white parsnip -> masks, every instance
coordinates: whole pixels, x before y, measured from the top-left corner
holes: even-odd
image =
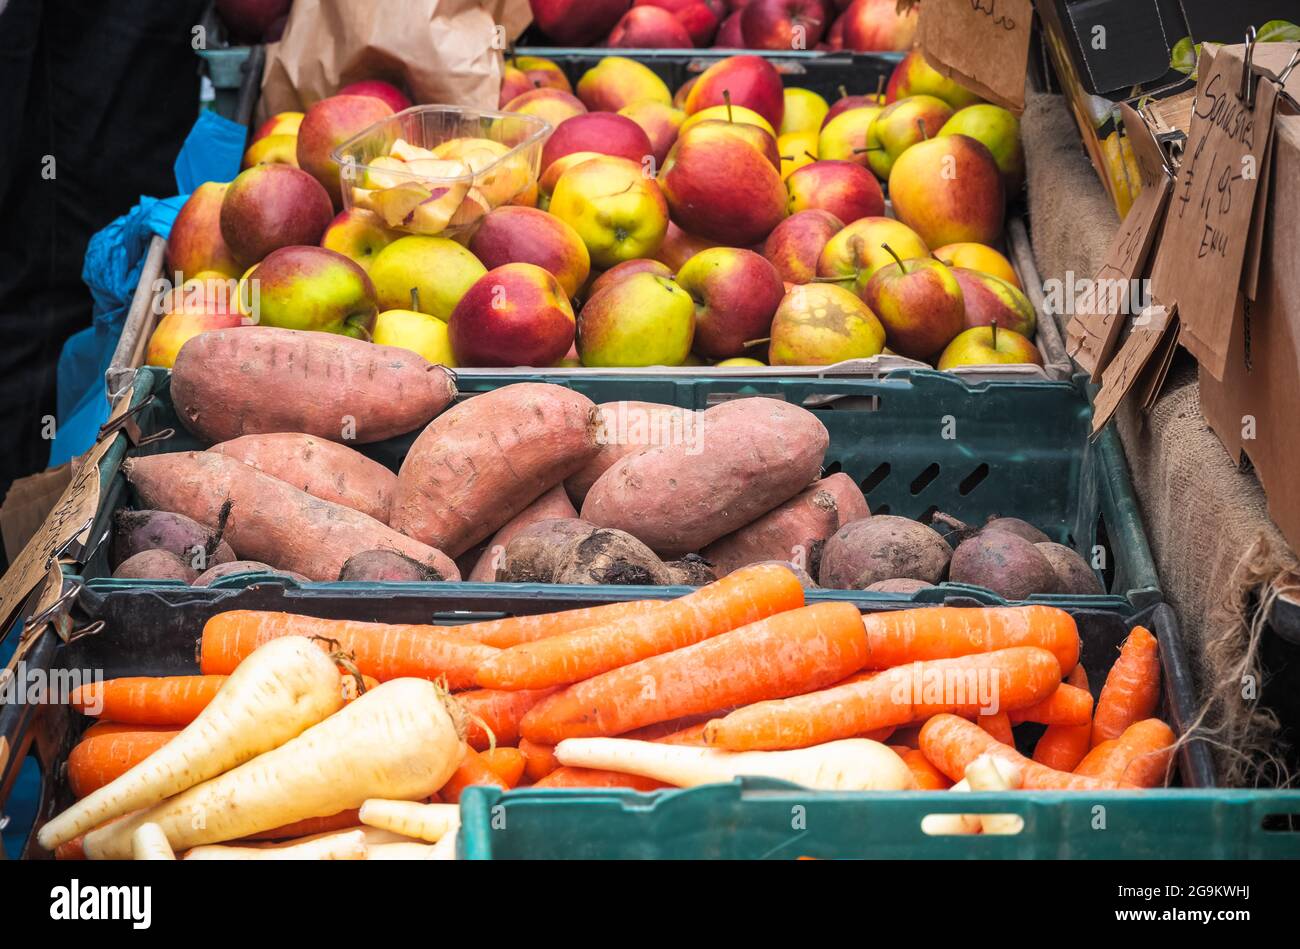
[[[613,738],[577,738],[564,740],[555,746],[555,755],[563,765],[608,770],[651,778],[680,787],[730,781],[741,775],[764,776],[786,780],[812,789],[833,790],[903,790],[915,787],[911,771],[898,755],[883,744],[866,739],[844,739],[797,750],[730,752],[719,749]]]
[[[432,846],[424,859],[430,860],[456,860],[456,833],[449,833]]]
[[[331,816],[375,798],[419,800],[441,789],[461,762],[465,747],[446,704],[449,699],[437,685],[426,680],[406,678],[387,681],[279,747],[149,809],[86,834],[84,850],[90,859],[118,859],[129,853],[130,836],[142,822],[158,822],[174,848],[181,849],[238,839],[308,818]]]
[[[161,829],[156,823],[146,823],[138,827],[132,837],[132,858],[136,860],[175,860],[176,856]]]
[[[1006,791],[1019,789],[1023,782],[1023,769],[1014,763],[988,754],[979,756],[966,766],[965,777],[972,791]],[[1012,835],[1020,833],[1023,828],[1023,818],[1014,814],[978,814],[977,818],[984,834],[997,834]]]
[[[82,799],[39,829],[39,845],[50,851],[90,829],[129,812],[147,808],[213,778],[285,743],[338,710],[343,704],[340,675],[332,660],[315,644],[303,637],[283,637],[262,645],[242,662],[199,716],[168,743],[120,777]],[[129,833],[117,850],[119,858],[129,857]],[[143,820],[131,824],[132,832]]]
[[[183,856],[185,860],[366,860],[368,847],[365,834],[359,830],[332,833],[303,840],[293,840],[280,844],[259,847],[224,845],[205,845],[192,848]]]
[[[368,845],[366,860],[420,860],[429,859],[436,845],[419,841],[400,842]]]
[[[981,832],[981,825],[978,815],[951,813],[928,814],[921,820],[921,829],[925,834],[936,836],[977,834]],[[949,792],[963,793],[972,791],[969,782],[964,778],[949,788]]]
[[[365,824],[409,837],[435,843],[448,833],[454,833],[459,824],[459,806],[455,804],[429,804],[406,801],[374,799],[365,802],[360,808],[359,818]]]

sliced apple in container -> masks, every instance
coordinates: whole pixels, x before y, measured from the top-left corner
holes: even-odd
[[[374,190],[378,190],[395,187],[407,180],[402,173],[406,172],[406,162],[387,156],[381,156],[372,160],[366,167],[361,186]]]
[[[453,181],[434,186],[428,193],[428,197],[413,207],[401,223],[402,228],[411,232],[426,235],[434,235],[442,232],[449,226],[455,213],[459,210],[469,190],[469,183],[465,181],[457,182]]]
[[[448,223],[450,227],[462,227],[476,222],[493,209],[484,194],[478,188],[470,188]]]
[[[469,163],[468,156],[473,153],[483,153],[491,158],[485,164],[508,153],[510,149],[502,143],[486,138],[473,137],[475,138],[458,138],[449,140],[435,147],[434,154],[439,158],[463,160]]]
[[[441,157],[429,149],[412,144],[399,137],[389,150],[389,155],[396,159],[407,162]]]
[[[428,183],[440,185],[447,184],[449,179],[468,178],[471,169],[462,161],[435,159],[418,159],[405,163],[404,169],[408,174],[416,176],[422,179],[427,179]],[[467,179],[463,184],[468,189],[469,183]]]
[[[402,227],[417,206],[430,198],[430,190],[419,182],[410,182],[373,193],[371,209],[379,213],[389,227]]]
[[[351,196],[352,206],[371,211],[377,211],[374,200],[375,196],[378,192],[373,189],[358,187],[355,186],[351,188]]]

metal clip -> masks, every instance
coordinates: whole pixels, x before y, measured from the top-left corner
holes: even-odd
[[[1238,98],[1242,99],[1248,110],[1253,110],[1254,106],[1256,85],[1253,81],[1253,56],[1257,33],[1256,28],[1252,25],[1247,30],[1241,81]]]
[[[83,638],[95,635],[103,631],[106,626],[106,621],[102,619],[95,621],[80,629],[71,631],[64,638],[64,643],[71,643]]]
[[[79,578],[73,577],[64,577],[64,586],[56,600],[47,608],[29,618],[26,625],[28,629],[38,630],[46,624],[55,622],[61,614],[66,614],[67,607],[75,600],[83,585],[83,581]]]
[[[1277,77],[1276,82],[1279,87],[1284,87],[1290,74],[1300,62],[1300,47],[1293,54],[1288,63]]]
[[[134,407],[130,408],[101,426],[98,433],[97,440],[101,440],[120,431],[126,434],[129,440],[134,444],[139,444],[141,439],[140,429],[134,416],[151,403],[155,396],[151,394]]]
[[[44,565],[45,570],[50,570],[77,542],[77,538],[87,531],[93,523],[93,514],[82,526],[51,552]]]

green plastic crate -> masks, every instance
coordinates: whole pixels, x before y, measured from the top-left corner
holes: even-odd
[[[845,471],[862,485],[873,511],[919,518],[940,510],[974,524],[994,514],[1015,515],[1034,523],[1055,539],[1086,552],[1097,546],[1103,551],[1107,595],[1078,597],[1039,595],[1030,601],[1131,612],[1161,600],[1157,576],[1117,437],[1108,430],[1095,442],[1088,441],[1090,407],[1077,383],[1006,381],[968,383],[937,371],[909,370],[882,378],[810,377],[547,375],[543,373],[462,376],[457,383],[463,398],[521,381],[549,381],[580,391],[597,403],[626,398],[700,409],[727,399],[758,395],[783,399],[816,412],[831,433],[825,471]],[[172,430],[173,436],[133,449],[143,454],[204,448],[180,424],[170,403],[168,371],[145,367],[135,375],[135,418],[144,436]],[[132,501],[119,467],[126,449],[119,449],[104,466],[103,500],[82,574],[96,590],[159,585],[157,581],[111,579],[107,543],[112,511]],[[357,448],[396,471],[417,432]],[[964,593],[986,603],[1006,602],[987,590],[953,584],[911,596],[917,602],[935,602],[952,593]],[[654,595],[655,588],[610,587],[618,597]],[[862,594],[818,590],[818,598],[856,598]],[[501,584],[463,584],[465,589],[485,593]],[[575,597],[591,596],[594,587],[569,587]],[[553,586],[510,585],[552,594]],[[249,580],[236,577],[218,583],[240,585]]]
[[[260,45],[237,46],[229,44],[224,26],[210,4],[199,22],[204,31],[205,47],[195,51],[200,61],[201,90],[200,95],[200,108],[213,110],[225,118],[248,126],[253,109],[259,96],[265,53],[264,47]]]
[[[859,793],[812,792],[770,779],[739,779],[735,783],[645,794],[630,791],[522,790],[505,793],[489,787],[470,787],[462,794],[458,854],[461,859],[791,859],[802,857],[829,859],[1300,859],[1300,792],[1174,789],[1126,793],[1029,792],[952,794],[945,792]],[[1018,814],[1025,823],[1016,835],[927,836],[920,828],[924,816],[940,813]]]

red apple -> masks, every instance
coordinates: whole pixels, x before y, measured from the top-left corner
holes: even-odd
[[[997,325],[1027,337],[1034,337],[1036,330],[1036,315],[1033,305],[1020,289],[995,276],[975,270],[953,267],[952,272],[962,289],[964,305],[964,325],[968,327]]]
[[[173,366],[177,355],[185,342],[201,333],[213,330],[234,328],[242,325],[243,317],[238,313],[194,312],[188,309],[171,312],[163,316],[150,336],[145,354],[145,365],[169,368]]]
[[[281,163],[255,166],[241,173],[227,189],[220,209],[220,229],[225,242],[240,265],[246,267],[260,261],[276,249],[293,245],[317,245],[334,216],[329,197],[320,183],[304,171]]]
[[[950,269],[933,258],[895,259],[894,263],[879,267],[858,294],[886,328],[886,345],[899,355],[927,361],[939,354],[963,328],[963,301],[961,289]]]
[[[371,96],[384,102],[395,113],[411,107],[412,103],[409,97],[393,84],[379,80],[363,80],[345,86],[338,91],[337,95],[348,95]]]
[[[689,115],[714,105],[725,105],[729,99],[732,104],[749,108],[765,118],[773,128],[780,128],[784,110],[784,91],[781,77],[771,63],[761,57],[750,55],[740,55],[726,58],[712,65],[702,73],[687,97],[685,111]]]
[[[648,100],[643,100],[629,105],[619,110],[619,114],[632,119],[645,131],[651,143],[657,166],[662,163],[676,140],[685,115],[682,111],[670,105]]]
[[[737,10],[726,17],[721,23],[714,40],[713,47],[723,49],[746,49],[742,31],[741,11]]]
[[[552,60],[536,56],[519,56],[507,61],[507,66],[522,72],[531,87],[542,88],[553,88],[566,92],[573,92],[572,86],[562,68]]]
[[[371,96],[349,96],[332,96],[319,101],[308,109],[298,131],[297,158],[299,167],[320,181],[336,208],[341,207],[341,196],[338,164],[331,156],[332,151],[349,138],[373,124],[393,114],[392,109],[384,102]]]
[[[792,214],[803,210],[818,209],[829,212],[844,222],[852,222],[864,217],[880,216],[884,214],[885,205],[883,193],[874,175],[857,163],[843,160],[819,160],[795,170],[785,181],[789,195],[788,212]]]
[[[696,47],[706,47],[714,37],[725,12],[725,6],[715,0],[708,2],[704,0],[635,0],[635,6],[655,6],[666,10],[673,14],[686,29]]]
[[[689,259],[699,253],[715,245],[711,240],[688,233],[676,224],[670,221],[662,242],[654,258],[670,268],[669,274],[674,273]]]
[[[778,50],[805,50],[814,48],[827,28],[826,11],[821,0],[752,0],[741,12],[741,28],[746,47],[753,49]]]
[[[833,103],[821,122],[822,129],[833,119],[841,113],[855,108],[866,107],[878,108],[880,103],[875,95],[845,95]]]
[[[575,340],[575,318],[572,308],[560,284],[550,272],[535,264],[519,262],[506,264],[489,271],[470,288],[455,307],[448,322],[449,337],[457,365],[467,367],[550,366],[565,356]]]
[[[573,297],[586,281],[590,270],[590,255],[579,234],[569,225],[553,215],[532,208],[507,206],[495,209],[484,217],[469,243],[469,250],[490,270],[511,263],[525,262],[539,266],[554,275],[568,296]]]
[[[217,0],[216,9],[222,21],[237,40],[248,40],[254,42],[262,42],[276,21],[288,14],[292,0]]]
[[[635,6],[622,17],[609,34],[608,45],[615,48],[649,49],[654,48],[692,48],[694,44],[691,36],[684,25],[671,13],[659,7],[649,6]]]
[[[642,128],[629,118],[613,113],[596,112],[579,115],[568,119],[561,123],[547,141],[543,149],[541,164],[543,170],[557,159],[571,153],[585,151],[625,158],[641,164],[647,157],[653,158],[653,148],[648,137]]]
[[[955,111],[983,101],[976,94],[943,75],[930,66],[918,48],[908,53],[895,67],[891,74],[885,91],[886,102],[890,103],[909,96],[920,94],[930,95],[947,102]]]
[[[696,255],[684,263],[677,273],[676,282],[694,299],[696,324],[693,351],[712,360],[742,355],[748,342],[768,337],[773,316],[785,293],[781,278],[773,265],[767,259],[749,250],[726,247],[715,247]]]
[[[606,36],[631,5],[631,0],[529,0],[534,20],[539,29],[559,45],[568,46],[589,46]]]
[[[896,9],[896,0],[854,0],[845,10],[841,17],[844,21],[843,44],[845,49],[864,52],[888,51],[905,51],[911,49],[915,39],[919,11],[914,6],[901,16]]]
[[[197,187],[184,204],[174,220],[166,248],[166,258],[169,269],[182,274],[182,280],[205,271],[215,271],[230,277],[238,277],[244,269],[236,259],[223,238],[220,221],[222,204],[229,185],[225,183],[207,182]]]
[[[827,51],[840,51],[844,49],[844,32],[846,21],[843,15],[839,13],[833,20],[824,37],[824,43]]]
[[[896,217],[915,231],[931,248],[960,242],[995,243],[1002,233],[1005,211],[1004,179],[992,154],[984,144],[966,135],[954,134],[915,143],[899,156],[890,172],[888,188]]]
[[[647,272],[660,277],[671,278],[674,270],[659,260],[648,258],[637,258],[619,263],[610,268],[590,282],[584,295],[589,300],[606,287],[635,274]]]
[[[817,279],[817,264],[827,241],[844,227],[843,221],[825,210],[812,209],[794,213],[783,221],[772,231],[764,245],[764,255],[773,265],[783,280],[792,284],[805,284]]]
[[[535,88],[513,98],[503,107],[503,111],[531,115],[545,120],[557,128],[563,122],[570,118],[587,113],[587,107],[573,94],[552,88]]]

